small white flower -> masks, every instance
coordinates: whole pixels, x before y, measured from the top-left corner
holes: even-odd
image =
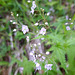
[[[41,38],[41,40],[44,40],[44,38]]]
[[[35,10],[36,6],[35,1],[32,2],[32,6]]]
[[[41,29],[39,34],[45,35],[44,34],[46,33],[46,29],[44,27],[42,28]]]
[[[37,23],[33,24],[36,26],[39,24]]]
[[[48,17],[50,14],[50,12],[48,12],[47,15]]]
[[[66,66],[68,69],[69,65],[69,64],[67,64]]]
[[[45,22],[45,25],[48,25],[48,22]]]
[[[9,21],[12,22],[12,20]]]
[[[36,31],[37,33],[39,32],[37,31]]]
[[[35,1],[34,2],[33,0],[32,5],[35,5]]]
[[[31,10],[30,13],[34,14],[34,10],[31,6]]]
[[[66,26],[66,30],[70,30],[70,27],[68,26]]]
[[[36,67],[39,67],[41,65],[38,63],[36,63]]]
[[[19,16],[19,14],[15,15],[18,16]]]
[[[29,42],[29,36],[26,37],[27,42]]]
[[[43,8],[39,8],[43,11],[45,10]]]
[[[27,32],[29,32],[28,26],[24,25],[22,25],[22,30],[24,34]]]
[[[49,52],[47,50],[46,54],[49,55]]]
[[[41,54],[37,55],[40,57],[41,57]]]
[[[38,45],[41,45],[41,43],[38,43]]]
[[[68,23],[65,23],[65,25],[68,25]]]
[[[30,3],[32,1],[29,0],[26,2]]]
[[[44,9],[43,10],[44,12]]]
[[[11,12],[11,16],[13,16],[13,12]]]
[[[44,61],[46,57],[42,56],[42,59],[44,59]]]
[[[13,24],[18,24],[15,22],[13,22]]]
[[[33,56],[34,55],[33,52],[30,52],[30,55]]]
[[[12,30],[15,32],[16,30],[17,29]]]
[[[73,24],[72,22],[71,24]]]
[[[41,8],[40,8],[41,10],[43,9]]]
[[[52,65],[54,64],[46,64],[45,67],[47,70],[52,70]]]
[[[71,20],[71,18],[68,19]]]
[[[38,45],[34,44],[35,47]]]

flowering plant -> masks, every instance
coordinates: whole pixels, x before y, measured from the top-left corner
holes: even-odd
[[[1,11],[0,13],[1,14],[4,15],[3,18],[0,16],[1,19],[0,20],[1,21],[0,32],[0,54],[0,69],[3,69],[0,71],[0,75],[5,74],[8,69],[7,75],[46,75],[74,75],[75,73],[75,49],[74,51],[75,47],[75,16],[74,12],[75,12],[73,8],[74,8],[74,1],[68,0],[70,1],[56,0],[33,0],[14,0],[0,0],[0,6]],[[2,11],[4,11],[5,8],[5,12]],[[5,15],[3,14],[4,13],[5,13]]]

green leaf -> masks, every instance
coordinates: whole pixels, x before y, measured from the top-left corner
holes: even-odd
[[[40,35],[36,37],[32,39],[32,40],[44,38],[42,37],[44,36]]]
[[[56,51],[57,57],[57,58],[60,62],[61,63],[61,67],[65,69],[66,73],[67,72],[66,63],[65,56],[65,52],[62,50],[58,48]]]
[[[20,40],[26,37],[25,36],[22,32],[19,32],[18,30],[16,37],[15,35],[15,39],[19,39]]]
[[[61,5],[60,7],[58,4],[57,9],[61,11],[62,10],[66,7]]]
[[[0,61],[0,66],[8,65],[9,63],[4,61]]]
[[[58,3],[58,1],[51,1],[53,2],[49,2],[46,4],[52,6]]]

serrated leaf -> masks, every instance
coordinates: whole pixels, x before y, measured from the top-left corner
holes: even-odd
[[[56,50],[57,58],[60,62],[61,63],[61,67],[65,69],[64,70],[66,71],[67,74],[66,62],[65,57],[65,52],[63,50],[59,49]]]

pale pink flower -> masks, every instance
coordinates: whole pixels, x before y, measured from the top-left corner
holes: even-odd
[[[41,29],[39,33],[40,34],[44,35],[46,33],[46,29],[44,27],[42,28]]]
[[[23,73],[24,68],[22,67],[20,67],[19,70],[20,73]]]
[[[44,38],[41,38],[41,40],[44,40]]]
[[[52,65],[54,64],[46,64],[45,67],[47,70],[52,70]]]
[[[67,16],[69,15],[66,15],[66,19],[67,21],[69,17]]]
[[[50,11],[55,12],[55,11],[52,6],[50,9]]]
[[[66,30],[70,30],[71,28],[68,26],[66,26]]]
[[[22,30],[25,35],[27,31],[28,33],[29,31],[28,26],[24,25],[22,25]]]
[[[39,63],[35,62],[36,66],[36,70],[41,70],[41,67]]]
[[[69,64],[67,64],[66,66],[68,69],[69,65]]]
[[[46,57],[44,56],[42,56],[42,58],[44,61]]]

